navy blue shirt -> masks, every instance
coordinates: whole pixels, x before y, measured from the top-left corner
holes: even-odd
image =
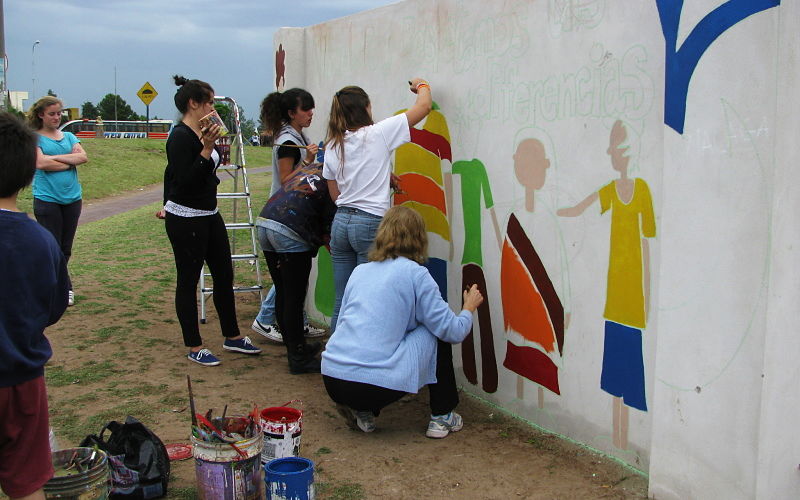
[[[44,374],[44,366],[52,354],[51,346],[44,334],[45,327],[56,323],[67,307],[68,289],[66,260],[52,235],[24,213],[0,210],[0,387],[11,387],[34,379]]]

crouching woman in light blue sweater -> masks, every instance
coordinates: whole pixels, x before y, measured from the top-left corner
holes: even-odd
[[[322,356],[322,372],[326,390],[351,428],[371,433],[375,428],[374,417],[378,416],[381,409],[409,393],[416,393],[425,385],[429,385],[431,416],[426,435],[432,438],[442,438],[463,428],[462,417],[453,411],[459,402],[452,361],[451,344],[462,342],[472,328],[472,314],[484,299],[475,284],[463,293],[463,310],[458,314],[453,313],[427,269],[421,265],[427,258],[427,238],[424,221],[415,211],[399,205],[387,211],[377,231],[374,247],[369,255],[370,262],[356,267],[347,283],[335,333],[331,337]]]

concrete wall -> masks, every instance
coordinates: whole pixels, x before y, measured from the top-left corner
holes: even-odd
[[[404,82],[415,75],[429,78],[437,108],[394,158],[405,192],[394,200],[418,209],[427,222],[431,241],[431,271],[455,309],[463,283],[480,282],[488,304],[478,315],[472,340],[455,349],[456,370],[463,388],[527,420],[598,449],[650,474],[652,495],[657,498],[789,498],[798,490],[800,449],[790,426],[800,407],[796,389],[798,273],[796,264],[798,191],[790,170],[797,162],[798,105],[792,94],[798,83],[798,8],[771,1],[676,1],[553,0],[541,1],[411,0],[316,26],[280,30],[275,37],[277,85],[307,88],[316,97],[317,111],[310,138],[323,139],[331,95],[345,85],[358,84],[370,94],[375,119],[390,116],[414,102]],[[332,308],[331,258],[322,251],[310,290],[310,310],[328,319]]]

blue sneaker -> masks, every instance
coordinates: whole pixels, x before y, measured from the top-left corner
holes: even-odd
[[[197,352],[189,352],[188,359],[204,366],[215,366],[220,364],[220,360],[213,355],[209,349],[205,348]]]
[[[244,353],[247,354],[260,354],[262,349],[255,347],[247,336],[245,336],[242,338],[237,340],[225,339],[223,347],[226,350]]]
[[[445,415],[434,416],[432,415],[426,432],[426,436],[432,438],[444,438],[451,432],[456,432],[461,430],[463,426],[463,418],[458,414],[452,411]]]

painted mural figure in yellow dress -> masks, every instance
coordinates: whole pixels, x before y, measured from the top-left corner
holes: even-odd
[[[611,211],[610,249],[605,310],[605,332],[601,388],[613,396],[613,444],[619,448],[627,449],[628,406],[647,412],[642,344],[642,330],[646,328],[650,291],[650,270],[648,238],[656,237],[656,228],[652,200],[648,185],[642,178],[628,178],[629,155],[627,141],[629,137],[628,131],[622,121],[616,120],[611,131],[608,152],[613,168],[620,173],[620,178],[607,184],[575,206],[558,210],[557,215],[568,217],[579,216],[599,198],[601,214]]]

